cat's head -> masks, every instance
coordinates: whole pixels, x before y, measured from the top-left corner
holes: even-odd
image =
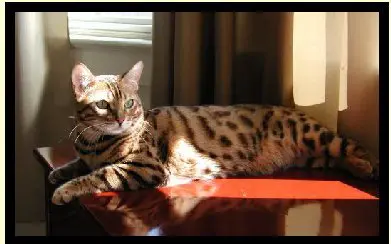
[[[143,110],[141,101],[138,93],[139,83],[143,68],[143,63],[140,61],[133,66],[128,72],[123,75],[93,75],[89,69],[85,65],[80,63],[74,66],[72,73],[72,85],[76,102],[76,114],[77,122],[89,126],[102,134],[111,135],[117,135],[127,133],[142,125],[143,117]]]

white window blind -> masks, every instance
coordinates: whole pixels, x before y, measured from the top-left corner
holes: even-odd
[[[69,39],[72,44],[90,43],[113,44],[136,45],[152,45],[152,22],[153,12],[68,12],[68,19]]]

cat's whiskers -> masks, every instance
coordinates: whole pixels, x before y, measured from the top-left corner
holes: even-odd
[[[77,123],[75,127],[73,128],[69,134],[68,138],[70,138],[72,134],[75,130],[75,129],[81,125],[83,125],[81,123]]]
[[[102,125],[106,123],[105,121],[104,123],[103,123],[96,125],[94,124],[89,126],[84,129],[83,130],[83,131],[79,133],[74,142],[75,144],[76,142],[81,135],[88,129],[89,129],[94,126],[96,127]]]
[[[79,133],[74,142],[75,144],[76,142],[83,132],[92,127],[92,125],[87,127],[80,133]]]
[[[80,124],[79,122],[71,131],[68,135],[68,139],[70,139],[71,136],[74,131]],[[60,143],[67,137],[65,135],[57,142]]]

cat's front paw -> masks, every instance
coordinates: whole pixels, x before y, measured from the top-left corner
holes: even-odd
[[[49,174],[48,179],[50,183],[55,185],[57,184],[61,184],[74,178],[77,175],[74,175],[74,173],[71,168],[63,167],[64,168],[59,168],[54,170]]]
[[[52,198],[52,203],[56,205],[64,205],[70,202],[76,198],[74,186],[73,188],[72,185],[65,183],[65,184],[57,188],[54,192]]]
[[[54,185],[59,183],[61,180],[60,174],[58,170],[54,170],[51,172],[50,173],[48,177],[48,181],[52,184],[54,184]]]

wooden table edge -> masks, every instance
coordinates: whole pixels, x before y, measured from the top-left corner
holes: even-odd
[[[40,147],[38,148],[34,148],[33,150],[33,154],[37,161],[40,163],[44,170],[46,172],[49,172],[53,170],[53,168],[51,164],[49,164],[39,151],[39,149],[44,147]],[[107,236],[111,236],[109,232],[107,231],[106,231],[104,227],[96,217],[82,201],[78,200],[79,205],[83,210],[87,210],[88,211],[84,211],[99,227],[102,232]],[[46,202],[52,197],[48,195],[48,191],[46,188],[46,183],[45,184],[45,216],[47,216],[49,208],[48,204],[53,204],[50,202],[51,203]],[[46,218],[46,229],[47,235],[49,231],[50,233],[50,225],[49,218]],[[46,179],[45,179],[45,183],[48,180]],[[45,173],[45,177],[46,177],[46,173]]]

